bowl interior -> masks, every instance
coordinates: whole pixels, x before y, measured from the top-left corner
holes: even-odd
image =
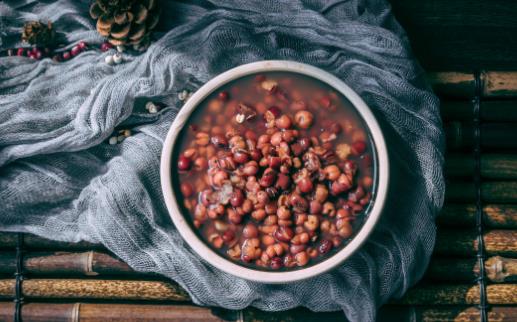
[[[264,61],[240,66],[221,74],[204,85],[190,98],[180,112],[172,125],[165,142],[162,154],[161,171],[162,188],[168,210],[179,232],[192,248],[204,259],[209,263],[224,271],[243,278],[260,282],[275,283],[283,283],[311,277],[333,268],[351,255],[362,244],[373,229],[383,207],[387,188],[388,172],[388,162],[385,144],[381,131],[372,113],[363,101],[347,86],[343,82],[331,75],[314,67],[298,63],[283,61]],[[183,206],[183,202],[178,203],[176,197],[180,195],[178,177],[174,175],[177,162],[178,151],[182,145],[182,137],[189,121],[200,117],[200,112],[195,109],[230,83],[238,79],[250,77],[258,73],[268,73],[273,74],[279,72],[284,74],[292,73],[301,77],[309,77],[320,81],[341,95],[343,99],[348,101],[356,113],[357,121],[361,123],[368,133],[369,144],[373,158],[373,170],[374,186],[372,190],[372,201],[364,212],[361,222],[357,224],[354,235],[346,245],[337,249],[334,253],[309,266],[283,271],[270,271],[235,263],[224,257],[205,243],[204,238],[200,236],[198,230],[194,227],[190,218],[185,218],[184,214],[188,214],[188,210]]]

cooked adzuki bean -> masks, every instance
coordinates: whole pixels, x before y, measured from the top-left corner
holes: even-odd
[[[365,218],[365,213],[374,195],[375,181],[373,150],[368,131],[355,110],[347,100],[328,86],[311,78],[288,73],[270,73],[242,78],[227,84],[207,97],[199,106],[180,135],[179,146],[175,152],[177,168],[176,177],[178,195],[183,197],[182,204],[202,237],[213,249],[229,259],[250,267],[268,270],[289,270],[319,262],[339,251],[360,228]]]

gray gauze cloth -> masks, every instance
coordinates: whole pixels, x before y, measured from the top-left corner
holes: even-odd
[[[51,239],[73,242],[83,240],[101,243],[136,270],[163,274],[177,282],[187,290],[195,303],[239,310],[250,305],[266,310],[283,310],[302,305],[316,311],[342,310],[351,321],[373,321],[376,316],[376,309],[390,298],[399,297],[423,275],[435,242],[435,217],[443,201],[444,185],[442,170],[444,142],[437,99],[425,84],[423,72],[412,56],[407,37],[394,18],[387,3],[380,0],[318,1],[213,1],[162,2],[163,11],[155,43],[142,55],[123,54],[124,64],[109,66],[103,59],[114,52],[102,53],[97,49],[89,50],[66,62],[57,63],[48,58],[38,61],[21,57],[1,57],[0,65],[0,230],[31,233]],[[375,231],[364,246],[337,269],[308,280],[284,285],[265,285],[236,278],[210,266],[191,250],[178,234],[168,215],[160,188],[159,165],[162,144],[170,125],[182,104],[177,95],[184,89],[194,90],[216,75],[238,65],[264,59],[286,59],[310,64],[331,72],[349,85],[365,100],[381,123],[390,152],[392,176],[387,206]],[[68,49],[83,39],[96,49],[102,41],[88,15],[89,1],[62,0],[58,1],[5,1],[0,3],[1,49],[17,47],[21,26],[28,20],[51,20]],[[133,135],[116,146],[106,142],[116,128],[131,128]],[[157,114],[148,114],[142,106],[150,98],[168,105]]]

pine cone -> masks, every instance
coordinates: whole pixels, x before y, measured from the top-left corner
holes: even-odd
[[[46,24],[36,21],[31,21],[24,24],[22,35],[22,40],[32,45],[40,46],[42,47],[46,46],[50,46],[53,44],[55,37],[55,32],[53,29],[51,21]]]
[[[150,42],[150,34],[153,28],[157,25],[159,18],[159,11],[156,4],[156,0],[95,0],[90,9],[90,14],[92,18],[97,19],[97,31],[103,36],[108,37],[108,41],[114,45],[124,45],[131,44],[136,49],[143,49],[147,48]]]

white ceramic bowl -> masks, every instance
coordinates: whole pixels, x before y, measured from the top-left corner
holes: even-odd
[[[200,257],[210,264],[227,273],[249,280],[266,283],[283,283],[296,281],[312,277],[334,268],[349,257],[365,242],[377,223],[384,205],[388,187],[389,173],[388,155],[384,138],[380,128],[372,112],[362,99],[349,87],[343,82],[329,73],[312,66],[290,61],[261,61],[239,66],[223,73],[212,79],[195,92],[182,108],[171,126],[163,146],[161,161],[161,184],[166,206],[173,221],[180,234]],[[271,71],[287,71],[307,75],[326,83],[341,93],[351,102],[365,122],[368,128],[373,141],[376,158],[374,164],[377,177],[376,191],[374,195],[373,204],[369,209],[365,222],[349,243],[336,253],[328,258],[314,265],[290,271],[269,271],[257,270],[236,264],[218,254],[208,246],[196,234],[180,209],[173,189],[171,176],[177,165],[171,166],[171,161],[177,137],[195,108],[210,94],[221,86],[231,81],[250,74]]]

